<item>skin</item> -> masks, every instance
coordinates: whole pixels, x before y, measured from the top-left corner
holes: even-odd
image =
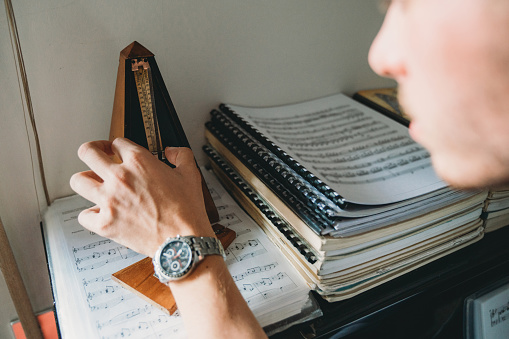
[[[509,101],[507,97],[509,91],[509,44],[505,43],[509,26],[509,2],[497,0],[397,0],[390,3],[384,23],[372,45],[369,55],[369,62],[374,71],[381,75],[395,79],[398,83],[400,100],[405,110],[411,116],[410,135],[429,150],[435,170],[444,180],[454,186],[464,188],[495,186],[509,182]]]
[[[509,90],[509,46],[506,42],[506,34],[509,30],[509,2],[504,0],[395,0],[390,3],[384,23],[372,46],[369,56],[370,65],[380,75],[393,78],[398,82],[401,103],[412,118],[410,132],[413,138],[429,150],[437,173],[454,186],[465,188],[494,186],[509,183],[509,101],[507,97]],[[92,170],[75,174],[71,179],[71,186],[77,193],[98,205],[80,213],[79,222],[88,229],[151,257],[167,237],[181,235],[214,236],[206,215],[201,189],[200,177],[190,150],[178,148],[166,149],[166,157],[177,167],[172,169],[156,160],[148,151],[124,139],[117,139],[113,142],[101,141],[86,143],[79,148],[78,155]],[[187,279],[169,284],[178,304],[190,337],[211,337],[260,338],[265,336],[234,283],[223,260],[217,256],[208,256]],[[113,160],[113,154],[121,161]]]
[[[112,141],[96,141],[83,144],[78,151],[79,158],[87,164],[92,170],[78,173],[72,176],[70,182],[72,189],[97,205],[80,213],[78,220],[84,227],[102,236],[109,238],[145,255],[153,256],[160,245],[169,237],[174,237],[178,234],[213,237],[214,233],[208,219],[204,204],[201,185],[201,178],[191,150],[186,148],[166,148],[165,153],[168,160],[175,165],[173,169],[159,161],[150,152],[125,139],[119,138]],[[187,278],[169,284],[183,318],[188,336],[194,338],[230,337],[235,338],[261,338],[266,337],[235,284],[221,256],[207,256]]]

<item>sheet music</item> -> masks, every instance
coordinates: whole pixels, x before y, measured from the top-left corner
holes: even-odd
[[[481,296],[475,300],[477,318],[469,320],[473,322],[474,327],[478,328],[477,334],[481,337],[486,338],[507,338],[507,334],[509,333],[509,284],[506,284],[496,289]]]
[[[111,280],[111,274],[145,257],[112,241],[101,237],[81,227],[77,221],[77,216],[82,209],[89,207],[91,203],[78,196],[56,200],[44,218],[45,235],[49,252],[49,256],[57,313],[63,337],[76,338],[161,338],[186,336],[179,314],[170,317]],[[297,313],[308,298],[308,288],[305,283],[258,227],[226,193],[215,177],[204,170],[203,174],[207,181],[221,218],[221,224],[236,231],[237,237],[226,251],[228,267],[239,289],[253,311],[260,321],[280,320]],[[266,313],[277,309],[277,314],[265,317]]]
[[[227,105],[292,157],[349,201],[365,204],[386,204],[410,198],[445,186],[444,182],[437,178],[431,166],[428,152],[411,139],[406,128],[376,112],[369,114],[372,110],[343,95],[339,94],[309,102],[270,108],[251,108]]]

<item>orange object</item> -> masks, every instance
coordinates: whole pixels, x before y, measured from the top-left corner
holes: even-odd
[[[53,311],[47,311],[37,316],[37,319],[41,328],[43,335],[45,339],[58,339],[58,332],[56,324],[55,316]],[[11,323],[12,330],[16,339],[26,339],[25,333],[19,320]]]

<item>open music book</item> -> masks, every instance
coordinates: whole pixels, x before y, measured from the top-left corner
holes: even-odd
[[[435,175],[427,151],[410,139],[407,127],[341,94],[300,103],[266,108],[253,108],[224,104],[211,112],[211,119],[206,125],[205,135],[208,143],[203,149],[209,157],[215,173],[228,190],[261,226],[313,288],[327,300],[334,301],[349,298],[480,240],[484,233],[480,216],[487,191],[460,191],[451,189]]]
[[[230,162],[238,161],[274,193],[276,197],[291,208],[318,234],[346,237],[392,225],[396,219],[404,220],[418,217],[438,208],[453,204],[468,197],[471,193],[452,190],[437,177],[432,167],[428,152],[410,138],[406,127],[342,94],[327,97],[296,104],[266,108],[253,108],[230,105],[220,105],[220,109],[211,111],[211,121],[206,124],[206,140]]]
[[[362,105],[342,94],[331,96],[296,104],[266,108],[252,108],[233,105],[221,105],[221,112],[230,117],[240,128],[253,135],[259,142],[267,141],[266,146],[288,165],[304,172],[304,178],[320,191],[327,195],[336,191],[344,204],[373,205],[382,205],[394,203],[428,193],[446,186],[435,174],[430,163],[428,152],[412,140],[408,134],[408,129],[400,124]],[[328,186],[322,190],[321,182]]]
[[[142,259],[142,255],[86,230],[77,223],[77,216],[80,211],[93,205],[77,195],[57,200],[50,206],[43,219],[43,230],[59,328],[63,338],[149,338],[184,337],[185,331],[178,314],[170,316],[125,289],[111,279],[111,274]],[[310,295],[308,285],[261,230],[224,190],[215,177],[203,169],[203,173],[220,214],[222,224],[234,230],[238,236],[226,250],[228,267],[241,292],[260,323],[268,334],[282,330],[296,322],[311,319],[322,314]]]

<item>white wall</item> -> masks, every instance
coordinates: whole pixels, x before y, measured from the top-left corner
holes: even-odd
[[[208,112],[220,102],[259,106],[274,105],[300,101],[338,92],[350,94],[359,89],[389,86],[392,82],[376,77],[369,68],[366,58],[370,43],[381,23],[382,17],[372,0],[335,0],[313,1],[301,0],[259,1],[223,0],[207,1],[192,0],[182,1],[126,1],[13,0],[13,4],[38,127],[51,199],[72,194],[67,181],[72,173],[86,169],[76,158],[76,150],[83,141],[108,138],[119,53],[125,46],[136,40],[153,52],[199,164],[206,161],[200,150],[203,143],[203,124],[208,118]],[[39,215],[22,106],[8,32],[4,6],[0,10],[0,57],[2,61],[0,80],[0,212],[34,307],[38,311],[51,306],[52,301],[39,225]],[[8,337],[8,322],[16,316],[3,281],[0,281],[0,338]]]

